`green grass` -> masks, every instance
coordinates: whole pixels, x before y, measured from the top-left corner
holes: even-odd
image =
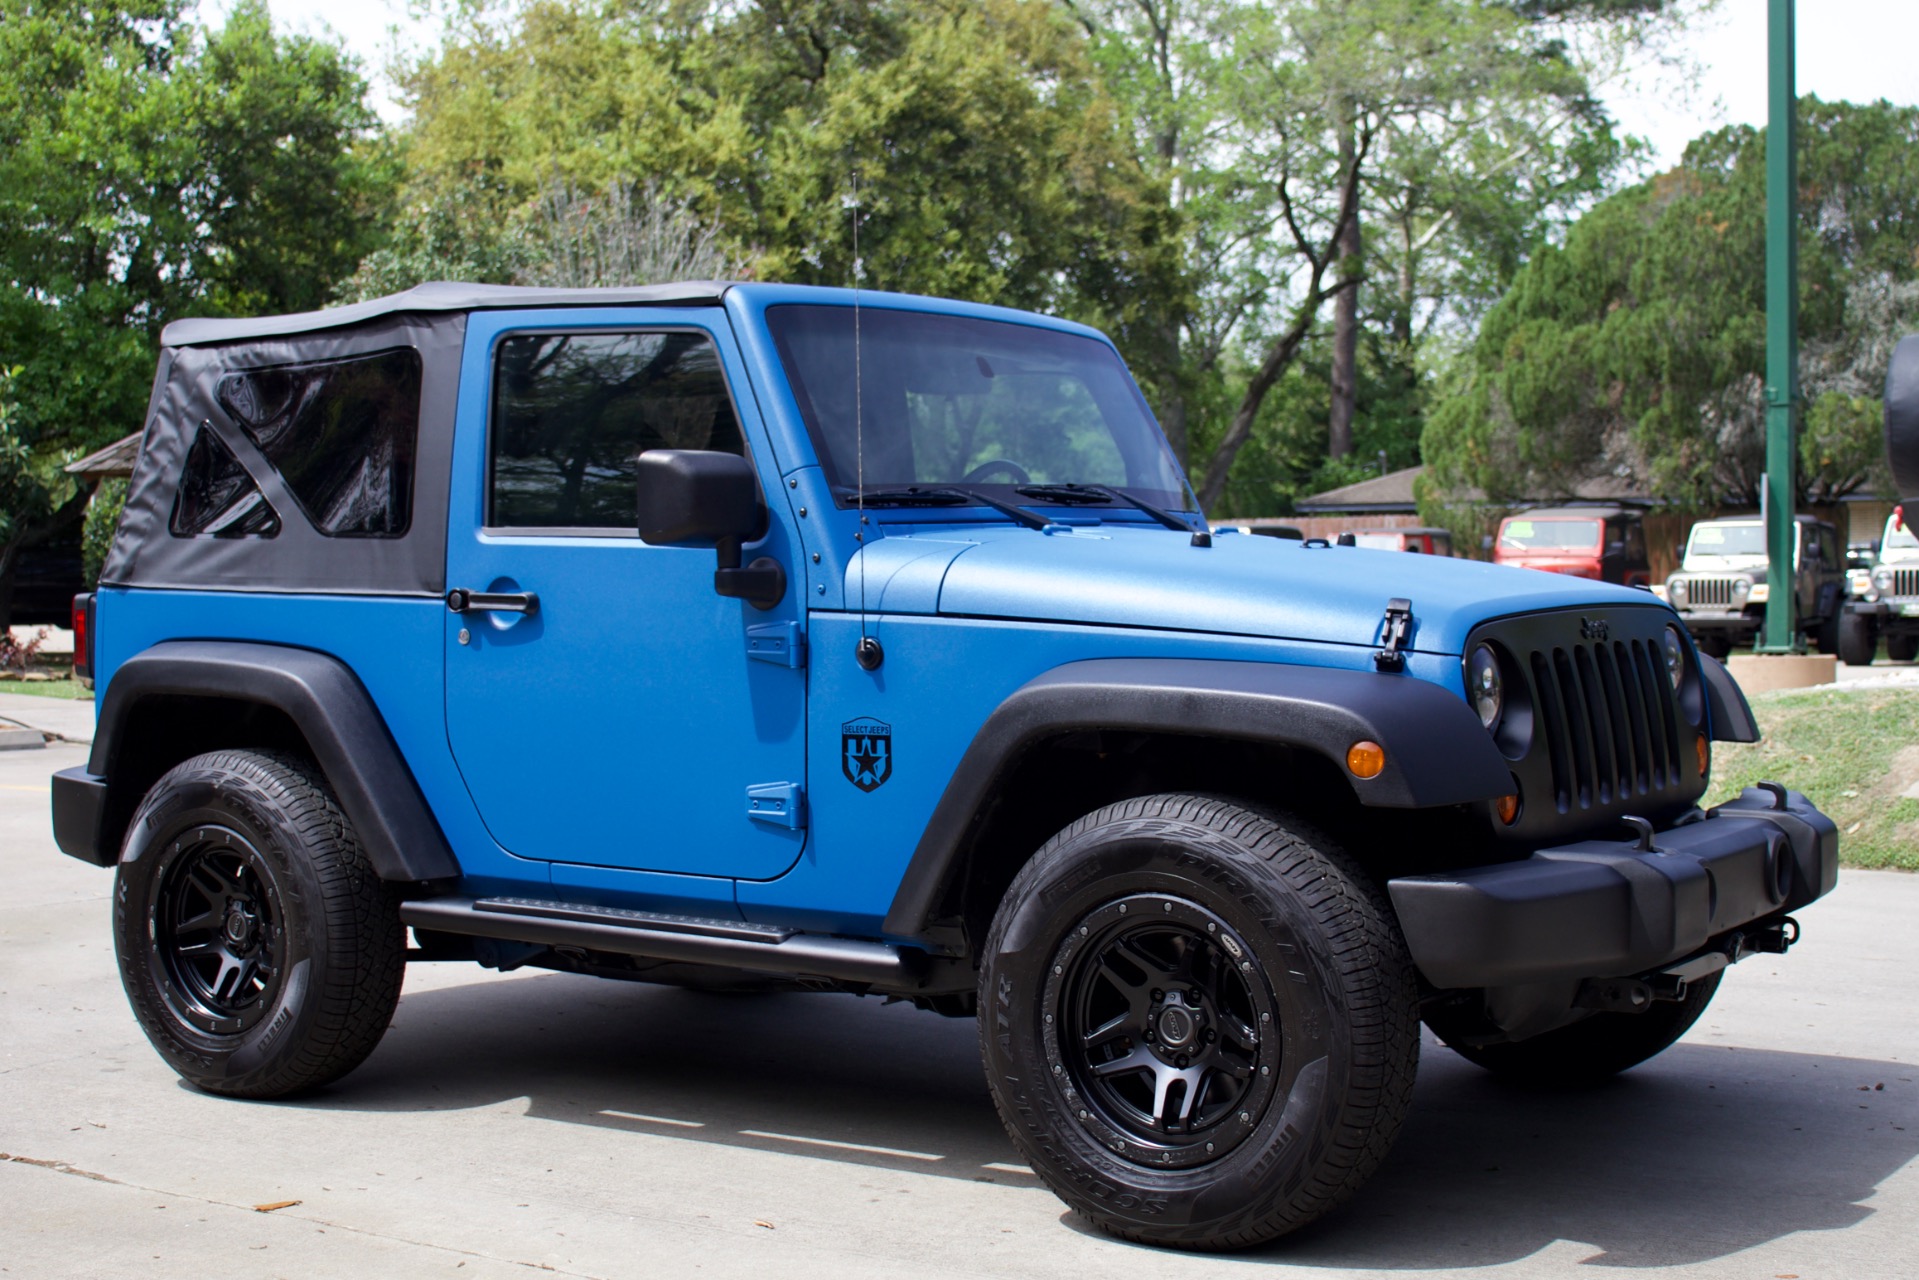
[[[1804,793],[1839,825],[1841,860],[1847,866],[1919,870],[1919,799],[1904,798],[1906,790],[1919,791],[1919,688],[1884,688],[1850,692],[1842,688],[1783,691],[1752,696],[1751,702],[1764,739],[1756,745],[1716,743],[1712,787],[1704,803],[1718,803],[1761,779],[1777,781]]]
[[[95,695],[93,690],[70,678],[46,681],[0,680],[0,693],[14,693],[72,700],[92,699]]]

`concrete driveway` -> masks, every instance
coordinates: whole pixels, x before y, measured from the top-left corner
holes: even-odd
[[[1805,912],[1806,940],[1793,955],[1741,964],[1689,1039],[1659,1059],[1597,1091],[1569,1094],[1515,1092],[1429,1042],[1411,1121],[1382,1174],[1337,1216],[1261,1252],[1222,1259],[1138,1249],[1086,1231],[1015,1159],[982,1085],[972,1024],[842,996],[712,996],[534,972],[501,976],[470,967],[415,965],[393,1029],[368,1064],[317,1099],[274,1105],[217,1100],[183,1087],[144,1043],[119,991],[108,928],[110,875],[58,855],[47,831],[46,773],[84,758],[79,747],[0,753],[0,1276],[649,1276],[1594,1276],[1611,1269],[1692,1277],[1913,1277],[1919,1261],[1919,876],[1847,872],[1837,895]]]

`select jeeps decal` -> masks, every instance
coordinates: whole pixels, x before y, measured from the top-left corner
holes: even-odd
[[[891,726],[869,717],[842,723],[842,767],[846,778],[862,791],[870,793],[888,780],[892,773]]]

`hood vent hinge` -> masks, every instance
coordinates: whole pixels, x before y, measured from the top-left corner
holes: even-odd
[[[1382,648],[1375,653],[1374,660],[1377,670],[1384,672],[1402,672],[1405,665],[1405,648],[1409,643],[1414,619],[1410,599],[1393,598],[1388,601],[1384,616],[1381,633]]]

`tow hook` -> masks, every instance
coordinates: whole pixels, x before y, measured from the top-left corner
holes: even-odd
[[[1634,978],[1589,979],[1582,983],[1574,1000],[1575,1007],[1602,1012],[1640,1013],[1647,1010],[1656,1002],[1676,1002],[1685,998],[1689,984],[1722,970],[1750,956],[1761,954],[1785,954],[1800,938],[1800,925],[1790,916],[1774,924],[1756,929],[1734,931],[1700,952],[1654,972]]]

